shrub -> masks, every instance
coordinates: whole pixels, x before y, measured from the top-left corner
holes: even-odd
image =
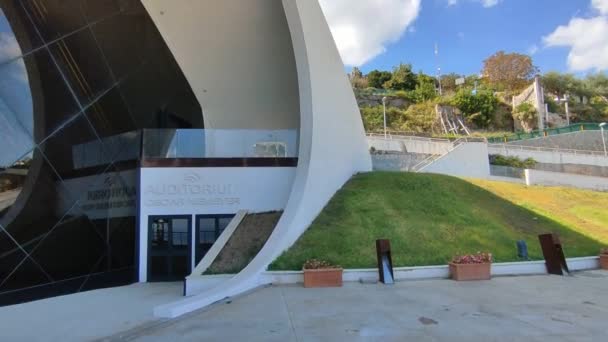
[[[497,99],[491,91],[485,90],[479,90],[476,95],[469,89],[463,89],[456,94],[452,99],[452,105],[458,108],[469,121],[473,123],[478,127],[485,128],[489,126],[492,120],[492,116],[499,104]]]
[[[538,112],[536,108],[532,104],[528,103],[523,103],[516,107],[513,113],[513,117],[520,122],[526,131],[531,131],[533,127],[535,122],[538,118]]]
[[[524,160],[517,157],[507,157],[500,155],[490,155],[490,164],[492,165],[512,167],[529,169],[535,167],[538,162],[532,158],[528,158]]]
[[[404,131],[423,132],[432,132],[436,121],[436,117],[435,102],[431,101],[421,103],[412,105],[406,110],[403,122],[400,129]]]

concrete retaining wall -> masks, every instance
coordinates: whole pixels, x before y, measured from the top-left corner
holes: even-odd
[[[490,168],[488,156],[488,145],[484,143],[471,142],[462,144],[452,151],[421,170],[421,172],[443,174],[454,176],[480,178],[487,179],[490,175]]]
[[[552,148],[584,150],[599,151],[603,151],[603,145],[601,135],[601,131],[583,131],[550,136],[541,138],[529,139],[520,141],[510,142],[510,145],[528,146]]]
[[[376,171],[413,171],[414,167],[425,160],[431,156],[430,154],[402,153],[397,154],[373,154],[372,157],[373,169]]]
[[[405,137],[401,138],[397,137],[386,139],[382,137],[368,137],[368,141],[369,147],[381,151],[405,152],[435,155],[442,155],[448,153],[453,147],[453,143],[448,140],[433,139],[414,137]]]
[[[525,170],[525,174],[526,184],[529,186],[533,185],[554,186],[558,186],[573,187],[581,189],[585,189],[599,191],[608,191],[608,178],[600,177],[587,176],[571,174],[534,170]]]
[[[488,150],[490,154],[499,154],[505,156],[514,156],[523,159],[532,158],[538,162],[542,163],[559,164],[569,164],[592,165],[604,167],[608,167],[608,158],[599,153],[594,155],[559,151],[534,150],[533,148],[524,148],[516,146],[510,147],[507,145],[489,145]]]

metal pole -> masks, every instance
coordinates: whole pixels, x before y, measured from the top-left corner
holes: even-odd
[[[383,108],[384,124],[384,133],[385,141],[387,138],[387,123],[386,106],[386,102],[387,98],[385,96],[382,100],[383,104]]]
[[[604,131],[604,127],[606,124],[604,123],[600,125],[601,132],[603,145],[604,149],[604,153],[607,158],[608,156],[608,151],[607,147],[606,142]]]
[[[565,108],[567,120],[567,125],[570,126],[570,117],[569,106],[568,97],[566,97],[565,104]]]

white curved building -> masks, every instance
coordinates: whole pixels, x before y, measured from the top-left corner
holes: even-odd
[[[66,282],[74,282],[71,292],[132,282],[185,280],[185,299],[155,309],[158,316],[173,317],[259,286],[264,272],[272,261],[296,241],[340,187],[355,173],[372,170],[359,111],[341,60],[317,0],[185,0],[57,1],[38,0],[29,2],[2,1],[0,29],[10,33],[22,51],[0,61],[0,74],[9,76],[23,69],[27,86],[0,84],[0,130],[13,132],[9,139],[17,149],[0,150],[0,178],[7,184],[0,195],[10,199],[0,212],[0,304],[10,304],[65,292]],[[203,276],[247,215],[274,212],[276,218],[259,247],[257,255],[220,283],[210,282]],[[63,255],[76,236],[83,246]],[[50,208],[38,209],[42,200],[58,203]],[[23,218],[40,210],[38,223]],[[82,233],[81,226],[90,226],[90,234]],[[21,102],[14,100],[18,91]]]

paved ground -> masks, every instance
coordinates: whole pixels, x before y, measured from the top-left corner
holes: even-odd
[[[0,307],[0,341],[4,342],[39,341],[85,341],[97,339],[157,321],[153,316],[153,307],[179,299],[182,292],[183,283],[166,283],[164,284],[139,284],[123,287],[86,292],[72,295],[59,297],[8,307]]]
[[[381,285],[347,284],[341,289],[304,289],[298,286],[286,287],[268,287],[180,319],[135,332],[128,339],[139,341],[379,341],[567,341],[605,341],[608,337],[608,272],[596,271],[577,274],[573,277],[538,276],[531,277],[500,278],[487,282],[459,283],[447,280],[404,282],[388,287]]]
[[[299,286],[273,287],[263,288],[173,321],[152,320],[149,312],[141,311],[154,302],[170,299],[178,293],[177,284],[158,289],[156,295],[150,286],[130,287],[89,293],[94,299],[73,296],[63,297],[49,307],[45,300],[17,310],[18,316],[14,317],[14,307],[0,308],[0,341],[80,341],[106,335],[105,341],[359,341],[606,341],[608,334],[608,271],[579,272],[573,277],[539,276],[499,278],[486,282],[461,283],[445,280],[402,282],[392,286],[376,284],[348,284],[338,289],[305,289]],[[67,299],[71,305],[59,305]]]

